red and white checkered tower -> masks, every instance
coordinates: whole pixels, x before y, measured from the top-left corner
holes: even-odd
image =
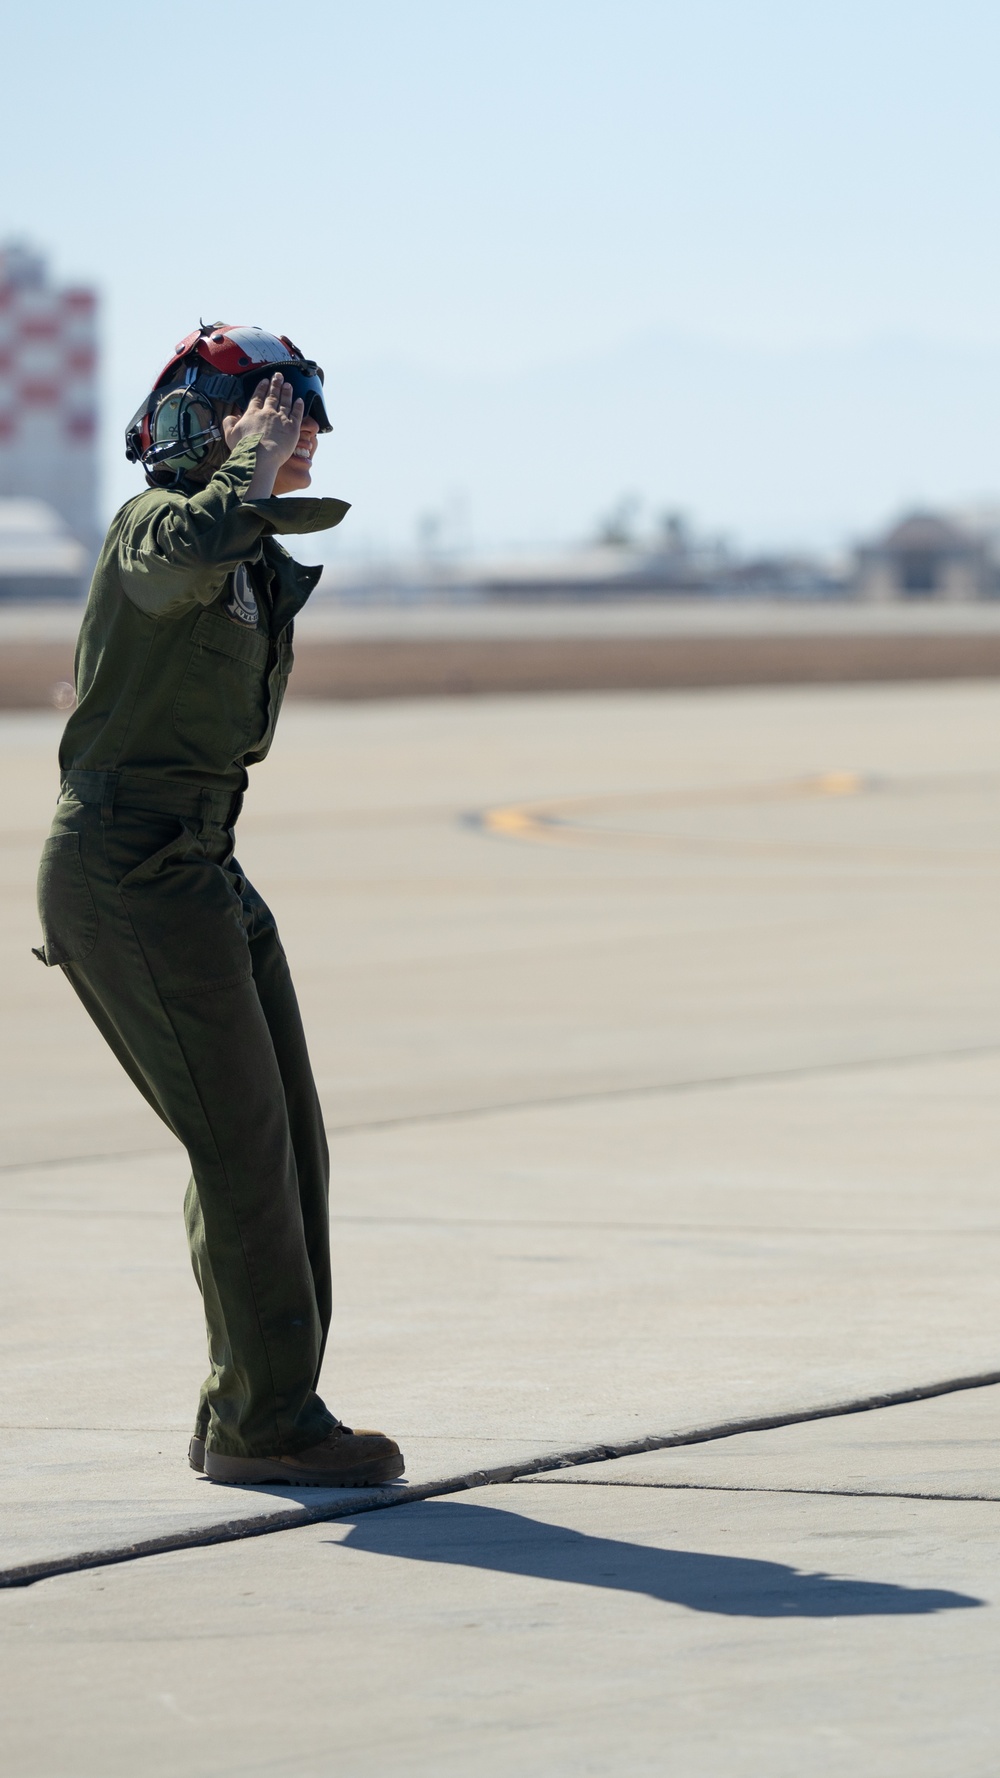
[[[29,497],[45,501],[58,513],[75,537],[92,548],[98,537],[97,489],[96,384],[96,292],[80,287],[57,289],[50,284],[44,259],[17,243],[0,247],[0,497]]]

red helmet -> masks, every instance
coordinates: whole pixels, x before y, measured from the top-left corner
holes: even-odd
[[[246,407],[263,374],[279,368],[305,405],[305,417],[315,417],[322,432],[332,430],[324,402],[324,372],[314,361],[308,360],[287,337],[270,334],[257,327],[219,323],[201,326],[178,343],[174,353],[157,378],[150,393],[126,428],[126,456],[129,461],[141,461],[151,482],[169,485],[205,461],[222,439],[221,411]]]

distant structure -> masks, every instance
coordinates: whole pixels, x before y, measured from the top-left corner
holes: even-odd
[[[30,499],[0,499],[0,599],[26,601],[52,598],[77,598],[83,593],[90,555],[86,547],[70,534],[51,506],[44,502]]]
[[[0,595],[21,597],[76,591],[86,561],[98,538],[96,410],[96,294],[90,288],[53,286],[43,258],[19,243],[0,246]]]
[[[506,601],[603,601],[692,597],[795,599],[810,600],[844,596],[844,579],[824,562],[794,554],[750,557],[734,553],[723,540],[697,537],[680,514],[667,514],[656,532],[645,540],[631,528],[631,505],[623,501],[602,527],[595,542],[587,548],[546,559],[499,565],[480,573],[478,590],[488,599]]]
[[[882,538],[858,551],[855,580],[856,596],[871,602],[924,599],[968,601],[994,597],[1000,592],[1000,578],[986,538],[972,530],[931,512],[913,512],[894,525]]]

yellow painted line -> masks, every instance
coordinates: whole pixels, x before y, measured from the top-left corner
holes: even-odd
[[[840,797],[861,794],[866,787],[866,782],[862,775],[853,771],[839,770],[826,773],[812,781],[814,788],[822,795]]]
[[[538,818],[530,805],[513,805],[487,810],[482,817],[482,825],[489,832],[510,838],[540,837],[545,830],[545,823]]]
[[[665,838],[652,833],[639,834],[622,828],[589,825],[583,817],[638,808],[688,809],[700,807],[721,807],[816,796],[843,797],[863,794],[870,782],[858,771],[834,770],[813,777],[750,787],[714,787],[703,792],[667,792],[627,796],[576,797],[552,802],[534,802],[500,806],[483,811],[479,819],[484,830],[503,838],[548,843],[613,842],[662,844]]]
[[[486,831],[508,838],[553,842],[593,837],[595,831],[572,819],[573,814],[590,807],[592,798],[574,798],[551,802],[535,802],[501,806],[483,811],[478,820]],[[631,799],[622,798],[627,807],[631,805]],[[610,799],[614,807],[620,799]]]

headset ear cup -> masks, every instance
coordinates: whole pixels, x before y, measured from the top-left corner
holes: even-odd
[[[158,482],[166,479],[174,483],[183,476],[201,468],[223,437],[215,406],[196,385],[182,384],[162,392],[144,421],[144,428],[149,441],[142,455],[145,471]]]

